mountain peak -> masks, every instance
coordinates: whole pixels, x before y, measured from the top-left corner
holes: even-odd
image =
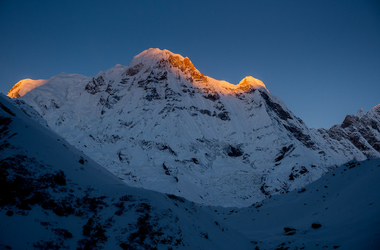
[[[362,117],[366,115],[366,113],[364,109],[362,108],[359,110],[358,111],[356,114],[357,117]]]
[[[251,76],[247,76],[239,82],[238,86],[240,86],[240,88],[244,88],[246,87],[250,88],[252,87],[257,89],[261,88],[265,88],[266,90],[266,87],[264,83],[262,81]]]
[[[177,57],[182,61],[185,59],[181,55],[173,53],[170,51],[165,49],[163,50],[156,48],[150,48],[146,50],[145,50],[134,57],[132,61],[129,66],[138,65],[136,64],[142,63],[146,65],[149,64],[158,62],[162,60],[162,59],[167,60],[171,57]]]
[[[27,79],[20,80],[19,82],[15,84],[7,94],[8,97],[13,98],[17,98],[22,96],[33,89],[46,83],[48,80],[43,79],[35,80],[27,78]]]
[[[192,82],[196,81],[206,83],[208,79],[201,73],[196,69],[188,57],[184,57],[179,54],[172,53],[171,51],[165,49],[161,50],[157,48],[151,48],[146,50],[135,56],[131,62],[128,67],[131,68],[140,68],[142,67],[154,69],[172,68],[181,71],[186,80]]]
[[[129,66],[130,67],[142,67],[142,65],[154,68],[161,68],[165,65],[179,70],[188,77],[184,77],[194,84],[195,83],[199,87],[208,86],[204,83],[209,83],[208,87],[213,86],[215,90],[222,94],[231,94],[244,92],[248,91],[252,89],[264,89],[268,91],[266,87],[262,81],[251,76],[247,76],[236,85],[225,81],[218,80],[204,75],[196,68],[188,57],[184,57],[180,54],[176,54],[170,51],[165,49],[161,50],[157,48],[151,48],[146,50],[135,56]]]
[[[121,71],[125,72],[124,75],[133,76],[140,72],[152,72],[157,70],[163,72],[167,70],[176,72],[176,75],[180,74],[186,80],[192,84],[200,88],[212,89],[221,94],[228,95],[247,92],[253,89],[264,89],[268,91],[266,87],[262,81],[251,76],[247,76],[236,85],[225,81],[215,79],[204,75],[196,68],[188,57],[184,57],[180,54],[176,54],[166,49],[150,48],[135,56],[129,65],[127,67],[117,64],[112,68],[107,71],[116,73]],[[69,78],[77,75],[75,74],[62,73],[48,80],[40,80],[24,79],[19,82],[9,91],[7,95],[12,98],[17,98],[22,96],[33,89],[42,85],[54,78]],[[101,71],[96,75],[99,76],[105,72]]]

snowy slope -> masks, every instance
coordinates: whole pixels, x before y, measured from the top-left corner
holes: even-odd
[[[175,249],[231,249],[238,244],[247,249],[251,244],[246,237],[231,229],[221,229],[215,222],[207,209],[178,197],[145,190],[128,187],[116,177],[70,145],[61,137],[33,120],[12,105],[4,96],[0,96],[0,152],[0,176],[1,180],[0,211],[0,249],[104,249],[155,249],[167,249],[171,247]]]
[[[329,136],[327,132],[310,129],[297,117],[292,114],[281,100],[269,92],[262,81],[249,76],[236,85],[205,76],[196,69],[189,59],[165,50],[149,49],[134,57],[129,66],[118,65],[91,78],[77,75],[60,74],[43,85],[29,92],[19,99],[31,105],[47,122],[50,127],[70,143],[116,175],[129,185],[178,195],[199,203],[226,206],[248,206],[270,195],[287,192],[305,186],[341,164],[352,159],[363,160],[370,156],[359,148],[346,136]],[[371,149],[371,157],[380,157],[379,151]]]
[[[61,137],[32,119],[16,107],[5,96],[0,96],[0,183],[2,191],[0,195],[0,249],[262,249],[377,249],[380,245],[380,195],[379,191],[380,159],[374,159],[361,162],[350,162],[330,172],[303,189],[271,197],[246,208],[203,207],[179,197],[131,187],[122,182],[112,174],[70,145]]]

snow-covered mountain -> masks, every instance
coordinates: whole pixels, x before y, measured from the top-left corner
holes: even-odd
[[[129,66],[118,65],[93,77],[63,74],[54,77],[43,85],[30,91],[18,99],[32,106],[47,122],[50,127],[77,148],[116,175],[128,185],[177,195],[199,203],[226,206],[248,206],[269,196],[300,188],[316,180],[339,165],[352,159],[363,160],[369,157],[379,157],[379,137],[380,119],[376,112],[369,111],[367,121],[374,125],[366,132],[356,126],[368,126],[358,118],[357,122],[334,127],[329,130],[310,129],[288,109],[280,99],[270,93],[261,80],[246,76],[237,86],[205,76],[196,69],[189,59],[165,50],[149,49],[134,57]],[[12,96],[12,91],[7,95]]]
[[[63,138],[34,119],[35,114],[29,113],[25,105],[23,110],[16,108],[13,101],[0,94],[0,249],[203,249],[340,249],[377,249],[380,244],[380,195],[379,191],[380,159],[373,159],[362,162],[350,162],[328,173],[318,180],[300,190],[296,190],[282,195],[276,195],[245,208],[228,208],[200,205],[174,195],[160,193],[153,191],[130,187],[71,145]]]

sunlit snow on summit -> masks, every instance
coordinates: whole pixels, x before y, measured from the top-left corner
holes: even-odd
[[[42,85],[49,81],[50,80],[38,79],[40,80],[35,80],[27,78],[27,79],[20,80],[18,83],[16,83],[8,93],[7,96],[11,97],[12,98],[17,98],[22,96],[33,89]]]
[[[157,63],[161,63],[164,61],[168,61],[171,66],[180,69],[182,72],[190,74],[192,79],[198,80],[191,83],[199,88],[210,87],[214,89],[220,94],[227,95],[246,92],[252,89],[258,89],[262,88],[268,91],[265,85],[262,81],[251,76],[248,76],[243,79],[237,84],[232,84],[223,80],[217,80],[209,76],[205,76],[197,70],[191,61],[188,57],[183,57],[182,55],[173,53],[166,49],[162,50],[155,48],[150,48],[135,56],[132,61],[127,67],[137,69],[141,64],[149,68],[155,68]],[[12,89],[6,95],[12,98],[17,98],[22,96],[33,89],[42,85],[43,85],[51,80],[40,80],[24,79],[15,84]],[[114,68],[125,67],[117,63]]]

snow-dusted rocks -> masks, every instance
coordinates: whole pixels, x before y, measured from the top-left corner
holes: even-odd
[[[343,141],[344,144],[350,143],[360,150],[366,157],[371,158],[380,158],[380,105],[377,105],[366,113],[363,109],[360,109],[357,114],[353,115],[347,115],[342,124],[334,126],[328,130],[321,129],[319,130],[322,134],[326,135],[327,134],[329,138],[333,138],[338,140],[342,140],[339,138],[346,138],[350,142]]]
[[[118,65],[91,78],[77,75],[59,75],[20,98],[37,110],[46,120],[51,128],[129,185],[177,195],[202,204],[228,206],[247,206],[268,196],[300,188],[317,179],[340,164],[353,159],[364,160],[368,155],[341,131],[335,134],[328,131],[310,129],[288,109],[280,99],[270,93],[261,81],[252,77],[246,77],[237,85],[205,76],[195,68],[189,59],[165,50],[149,49],[134,57],[129,66]],[[371,132],[376,137],[368,144],[376,146],[377,135]]]

